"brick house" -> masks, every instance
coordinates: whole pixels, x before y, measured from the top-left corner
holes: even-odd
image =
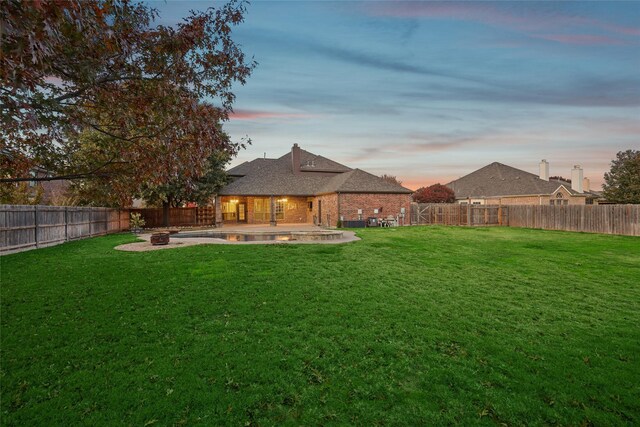
[[[359,169],[352,169],[337,162],[301,149],[298,144],[294,144],[290,152],[277,159],[259,158],[232,168],[227,172],[232,181],[220,190],[216,198],[216,225],[243,223],[250,224],[304,223],[328,226],[336,226],[339,221],[365,220],[370,217],[382,218],[395,217],[402,224],[409,216],[412,190],[405,188]]]
[[[598,195],[590,190],[589,178],[584,178],[582,169],[578,164],[571,170],[571,181],[549,178],[549,164],[546,160],[542,160],[539,165],[540,173],[536,175],[510,166],[495,162],[451,182],[446,185],[455,192],[457,203],[467,204],[536,205],[575,205],[593,204],[598,200]]]

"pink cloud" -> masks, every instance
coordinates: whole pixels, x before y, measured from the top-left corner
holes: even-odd
[[[367,12],[373,15],[402,18],[439,18],[478,22],[490,25],[501,26],[524,30],[536,30],[553,27],[559,24],[587,24],[589,20],[579,17],[554,14],[542,14],[530,9],[523,9],[519,15],[513,7],[497,7],[493,5],[481,2],[390,2],[380,3],[366,3]]]
[[[305,118],[314,117],[314,115],[297,113],[286,113],[266,111],[250,110],[234,110],[228,117],[232,120],[249,120],[272,119],[288,119]]]
[[[535,32],[563,29],[570,27],[582,27],[591,31],[595,29],[627,36],[640,36],[640,27],[631,27],[585,17],[564,14],[558,11],[550,11],[546,9],[533,9],[525,6],[515,7],[511,4],[502,4],[498,6],[481,2],[372,2],[364,4],[365,12],[371,15],[400,18],[450,19],[463,21],[476,22],[488,25],[513,29],[531,34],[535,37],[562,43],[575,44],[622,44],[621,40],[594,35],[558,36],[554,39],[536,36]]]
[[[600,27],[608,31],[627,35],[632,36],[640,36],[640,27],[629,27],[611,24],[603,22],[599,22]]]

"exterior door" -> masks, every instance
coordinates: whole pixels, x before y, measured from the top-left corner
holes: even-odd
[[[238,222],[242,222],[246,223],[247,221],[247,214],[246,216],[247,211],[246,207],[246,203],[238,203],[237,206],[237,214]]]

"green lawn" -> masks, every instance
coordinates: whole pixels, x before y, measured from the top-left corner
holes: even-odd
[[[1,274],[1,425],[253,425],[396,424],[621,425],[640,424],[640,238],[502,228],[417,227],[357,231],[364,240],[344,245],[209,245],[143,253],[115,252],[115,245],[136,240],[128,234],[97,238],[0,258]]]

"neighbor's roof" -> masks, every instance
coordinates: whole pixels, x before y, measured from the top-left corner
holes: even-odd
[[[236,179],[221,189],[218,194],[223,195],[246,195],[263,196],[274,195],[307,196],[338,192],[397,193],[412,193],[412,191],[399,185],[387,182],[381,178],[358,169],[353,169],[334,161],[300,149],[300,174],[294,174],[290,152],[277,159],[265,159],[259,158],[252,161],[243,163],[229,170],[228,174]]]
[[[589,192],[579,193],[571,189],[571,184],[565,181],[555,180],[546,181],[539,178],[539,176],[498,162],[494,162],[486,166],[445,185],[455,191],[456,198],[476,198],[519,195],[552,195],[562,184],[571,195],[593,195]]]

